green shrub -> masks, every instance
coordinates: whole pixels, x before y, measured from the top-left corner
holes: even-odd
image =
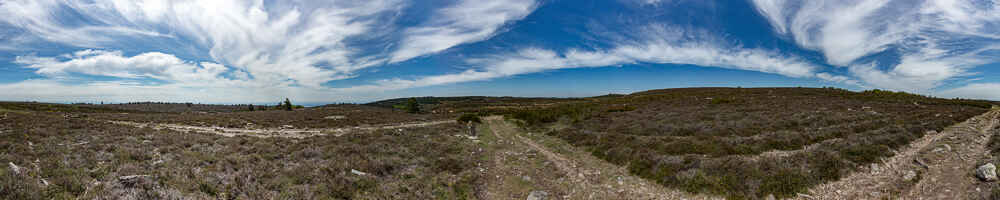
[[[405,103],[405,108],[408,113],[419,113],[420,111],[420,106],[416,99],[414,98],[410,98],[411,99],[408,99],[406,105]]]
[[[470,113],[466,113],[462,115],[456,120],[460,123],[466,123],[471,122],[478,123],[482,123],[482,121],[480,117],[478,115]]]

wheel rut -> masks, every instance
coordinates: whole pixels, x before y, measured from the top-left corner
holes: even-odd
[[[555,199],[723,199],[721,198],[689,193],[664,187],[655,183],[632,175],[624,168],[601,160],[564,142],[559,139],[540,134],[527,133],[499,116],[487,117],[484,124],[498,140],[502,140],[497,144],[504,144],[503,148],[495,149],[492,155],[496,156],[488,174],[484,199],[515,199],[522,198],[527,195],[526,191],[544,191]],[[513,175],[517,174],[531,174],[544,176],[541,178],[555,179],[551,182],[526,185],[530,189],[519,191],[523,194],[503,194],[517,191],[513,191],[502,185],[510,183],[509,179],[524,179]],[[512,161],[511,154],[518,155],[535,155],[532,160],[525,162]],[[545,163],[540,166],[516,166],[530,163]]]
[[[885,159],[880,163],[867,166],[837,181],[822,184],[812,188],[808,197],[801,196],[797,199],[980,199],[989,192],[979,185],[983,184],[972,175],[979,162],[989,157],[989,152],[986,148],[987,143],[998,131],[997,127],[1000,123],[1000,110],[995,109],[947,128],[940,132],[932,131],[895,153],[895,156]]]

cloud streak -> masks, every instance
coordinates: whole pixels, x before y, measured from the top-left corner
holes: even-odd
[[[402,46],[390,55],[361,54],[362,49],[376,44],[357,46],[350,41],[355,38],[366,37],[372,33],[393,31],[393,16],[401,12],[410,3],[398,0],[381,0],[350,2],[315,2],[281,1],[277,2],[230,0],[208,1],[185,0],[173,1],[149,0],[125,1],[100,0],[92,1],[19,0],[0,3],[4,16],[0,21],[23,30],[41,40],[91,48],[98,48],[123,42],[127,39],[141,40],[156,36],[177,40],[190,40],[197,49],[203,49],[216,62],[248,73],[253,80],[265,84],[291,84],[303,87],[322,88],[324,83],[356,76],[354,72],[391,61],[397,62],[444,50],[459,44],[483,40],[491,36],[504,24],[524,17],[534,9],[536,3],[531,0],[475,1],[465,0],[432,13],[432,20],[419,27],[407,28],[400,38],[390,38],[388,42],[399,40]],[[80,15],[69,16],[65,13],[76,13]]]
[[[828,64],[850,68],[851,75],[874,87],[925,93],[930,92],[949,80],[974,74],[969,72],[972,68],[993,62],[997,57],[986,52],[998,50],[1000,42],[1000,4],[993,2],[956,0],[952,1],[859,0],[843,1],[822,1],[754,0],[758,12],[765,16],[777,33],[788,37],[801,47],[822,52]],[[884,60],[871,59],[896,54],[894,59]]]
[[[230,70],[226,67],[216,63],[207,62],[195,63],[184,61],[172,55],[156,52],[145,53],[131,57],[126,57],[119,51],[84,50],[58,57],[18,56],[14,62],[36,70],[36,74],[52,77],[65,77],[75,73],[99,76],[133,79],[144,78],[151,78],[165,81],[185,83],[194,83],[217,84],[224,79],[219,76]]]
[[[459,44],[484,40],[496,33],[503,25],[523,18],[533,11],[537,6],[535,0],[509,0],[501,1],[489,0],[485,1],[479,0],[464,0],[449,7],[442,8],[434,15],[430,21],[421,26],[408,28],[404,31],[407,36],[402,39],[400,48],[393,53],[390,62],[401,62],[419,56],[439,52]]]
[[[718,39],[710,37],[699,31],[688,31],[661,26],[650,26],[641,30],[643,37],[635,41],[621,41],[613,48],[605,50],[589,50],[571,49],[561,53],[549,50],[536,48],[523,48],[516,52],[465,60],[469,65],[481,66],[476,69],[470,69],[460,73],[431,76],[414,79],[391,79],[379,81],[375,84],[354,87],[346,89],[369,90],[393,90],[491,79],[560,69],[614,66],[639,63],[676,64],[686,64],[763,72],[799,78],[813,78],[821,68],[803,59],[763,49],[746,49],[735,45],[727,44]],[[852,82],[849,78],[822,73],[821,79],[836,82]],[[697,37],[701,38],[690,40]]]

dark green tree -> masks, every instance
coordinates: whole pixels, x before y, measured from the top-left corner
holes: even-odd
[[[284,100],[284,104],[283,106],[286,111],[291,111],[293,110],[293,106],[289,99],[287,97],[285,101]]]
[[[407,102],[405,107],[407,112],[410,113],[416,113],[420,112],[419,104],[415,98],[409,98]]]
[[[250,104],[249,107],[249,111],[254,111],[255,109],[253,104]]]

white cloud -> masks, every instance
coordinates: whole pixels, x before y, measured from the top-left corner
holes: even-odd
[[[535,0],[463,0],[453,5],[439,10],[432,16],[430,21],[420,26],[405,29],[406,37],[402,39],[401,46],[392,55],[390,62],[399,62],[423,55],[435,53],[442,51],[459,44],[484,40],[492,36],[504,25],[510,22],[522,19],[534,10],[537,6]]]
[[[92,1],[68,1],[33,0],[4,2],[0,7],[4,12],[2,21],[48,41],[86,47],[99,46],[127,42],[103,34],[114,33],[119,35],[136,36],[130,39],[140,40],[153,36],[168,36],[193,40],[197,46],[207,48],[214,61],[245,71],[258,82],[269,84],[278,84],[290,80],[300,86],[320,88],[323,83],[352,76],[353,71],[377,64],[378,60],[363,58],[354,54],[355,50],[344,43],[347,38],[369,32],[379,13],[398,10],[403,4],[394,0],[379,0],[359,2],[311,2],[304,4],[297,2],[278,2],[266,8],[263,1],[222,0],[214,1],[183,0],[173,1],[151,0],[125,1],[102,0]],[[64,16],[74,11],[80,16]]]
[[[154,0],[121,1],[113,0],[15,0],[0,3],[0,22],[24,30],[25,35],[48,41],[83,47],[99,48],[132,40],[142,40],[151,37],[167,37],[180,40],[192,40],[198,48],[204,48],[214,61],[244,71],[255,81],[264,84],[278,84],[290,81],[301,87],[322,88],[325,82],[353,77],[355,71],[391,61],[398,62],[426,54],[435,53],[459,44],[484,40],[496,33],[500,27],[511,21],[521,19],[534,10],[536,3],[532,0],[479,1],[466,0],[435,11],[428,21],[419,26],[405,29],[397,51],[384,55],[360,54],[362,47],[352,46],[346,41],[353,37],[369,37],[374,33],[389,32],[399,28],[392,26],[394,18],[381,16],[397,15],[410,3],[398,0],[348,1],[283,1],[266,3],[261,0],[219,0],[215,1],[185,0],[168,1]],[[72,17],[65,13],[79,13]]]
[[[974,83],[956,88],[944,90],[940,92],[936,92],[935,95],[945,97],[959,97],[963,98],[984,99],[988,99],[993,100],[1000,101],[1000,83]]]
[[[48,57],[20,56],[15,59],[15,63],[21,64],[28,68],[36,69],[36,73],[51,77],[66,77],[72,73],[123,78],[152,78],[166,81],[190,83],[218,84],[221,75],[230,70],[222,65],[208,62],[196,63],[184,61],[172,55],[156,52],[143,53],[132,57],[125,57],[118,51],[84,50],[58,57]]]
[[[587,50],[571,49],[561,54],[550,50],[534,48],[525,48],[513,53],[466,60],[470,64],[480,66],[481,69],[471,69],[460,73],[431,76],[410,80],[397,79],[383,80],[375,84],[359,86],[347,89],[390,90],[482,80],[568,68],[602,67],[636,63],[687,64],[764,72],[799,78],[814,78],[820,67],[799,58],[761,49],[745,49],[738,46],[727,45],[700,32],[695,32],[664,28],[655,25],[642,29],[644,37],[638,41],[630,42],[621,42],[617,47],[606,50]],[[698,40],[686,41],[693,37],[705,37]],[[825,74],[828,78],[833,75]]]
[[[166,37],[170,36],[152,31],[111,24],[103,25],[97,25],[60,19],[59,13],[63,8],[64,3],[72,3],[68,7],[85,7],[77,2],[64,2],[52,0],[13,0],[0,3],[0,13],[3,13],[0,22],[5,22],[13,26],[30,31],[33,35],[49,41],[72,44],[87,47],[96,47],[102,43],[113,42],[115,36],[143,36]],[[107,23],[104,21],[96,21],[96,23]]]
[[[982,53],[998,49],[1000,30],[995,27],[1000,20],[1000,4],[993,2],[954,0],[931,0],[921,1],[899,0],[850,0],[846,1],[832,0],[802,1],[776,0],[754,0],[757,10],[770,22],[776,33],[788,36],[800,46],[822,52],[829,64],[848,67],[853,75],[871,86],[915,92],[930,92],[945,81],[971,74],[970,69],[990,62],[997,57]],[[898,65],[884,67],[876,67],[879,63],[865,57],[888,51],[899,55]]]
[[[298,87],[277,86],[269,87],[256,87],[232,85],[224,85],[202,84],[195,85],[177,84],[149,85],[140,82],[130,81],[93,81],[81,83],[75,82],[65,82],[57,80],[28,80],[20,82],[7,84],[0,84],[0,90],[7,91],[16,91],[4,95],[1,100],[12,101],[82,102],[130,102],[149,101],[182,102],[218,103],[249,102],[278,102],[283,97],[291,97],[298,102],[327,102],[335,96],[328,93],[319,93],[324,91],[319,91]],[[337,99],[346,99],[342,97]]]
[[[838,83],[842,83],[850,85],[861,86],[859,82],[846,76],[836,75],[824,72],[816,73],[816,77],[822,80],[830,82]]]

